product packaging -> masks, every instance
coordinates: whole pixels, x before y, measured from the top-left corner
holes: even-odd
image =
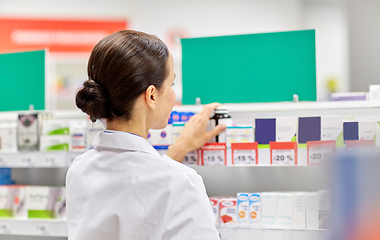
[[[220,226],[236,226],[237,224],[237,202],[236,198],[221,198],[219,204],[219,220]]]
[[[278,193],[277,198],[277,211],[276,222],[276,226],[280,228],[292,228],[293,224],[293,197],[293,193],[289,193],[283,192],[285,193]]]
[[[0,186],[0,217],[13,217],[13,201],[15,193],[15,188],[10,187],[12,186],[7,186],[4,185]]]
[[[27,218],[26,199],[26,186],[15,186],[15,192],[13,205],[13,209],[14,217],[17,218],[23,219]]]
[[[260,193],[253,193],[249,194],[249,212],[251,225],[254,227],[261,227],[261,202],[260,198],[261,198]]]
[[[162,145],[168,145],[172,144],[172,124],[168,124],[164,129],[156,130],[154,129],[150,129],[149,134],[148,140],[153,146]]]
[[[17,136],[18,149],[21,150],[38,150],[39,148],[39,130],[38,115],[36,114],[31,114],[29,115],[23,114],[18,115],[17,129],[18,127]]]
[[[343,136],[343,116],[322,116],[321,119],[321,140],[331,140],[340,141],[339,137],[339,135],[341,139],[343,139],[342,134]]]
[[[65,187],[61,187],[61,189],[56,200],[55,207],[55,218],[61,219],[65,219],[66,217],[66,189]]]
[[[277,197],[278,193],[276,192],[263,192],[265,193],[261,193],[261,207],[262,219],[261,217],[262,223],[262,227],[276,227],[277,204]]]
[[[178,139],[183,130],[185,123],[181,122],[173,122],[172,127],[172,142],[175,143]]]
[[[161,156],[166,154],[168,150],[168,147],[170,146],[166,145],[155,145],[157,146],[153,146],[156,150]]]
[[[42,122],[42,128],[41,135],[45,136],[54,135],[70,135],[70,121],[68,120],[47,120]]]
[[[358,122],[344,122],[343,125],[343,132],[344,140],[359,140],[359,126]]]
[[[376,138],[376,122],[359,122],[359,139],[362,140],[375,140]]]
[[[226,144],[227,144],[227,148],[231,148],[231,143],[250,143],[254,142],[254,135],[253,126],[246,126],[240,125],[242,126],[230,126],[226,128],[226,135],[227,139]]]
[[[306,228],[306,204],[305,193],[303,192],[296,192],[298,193],[293,193],[293,228],[299,228],[303,229]]]
[[[316,192],[309,192],[311,193],[306,193],[306,228],[309,229],[318,229],[319,227],[319,216],[318,197],[318,193]]]
[[[10,122],[8,123],[0,123],[0,153],[13,153],[17,152],[17,126],[16,122]]]
[[[248,226],[250,225],[249,198],[249,193],[238,193],[237,196],[237,207],[238,225],[241,226]]]
[[[309,141],[320,141],[321,139],[321,118],[319,117],[301,117],[303,118],[299,118],[298,131],[298,143],[302,144],[306,144]]]
[[[215,218],[215,222],[216,226],[219,226],[219,203],[220,199],[216,197],[211,197],[210,199],[209,197],[210,203],[211,204],[214,214]]]
[[[59,151],[70,151],[71,149],[71,137],[68,135],[52,135],[48,136],[41,136],[40,139],[40,151],[44,152]]]
[[[277,117],[276,120],[276,141],[279,142],[286,142],[297,141],[298,123],[298,117]]]
[[[330,192],[326,190],[322,190],[318,191],[318,197],[319,217],[319,228],[322,229],[330,229],[331,227],[330,211],[331,201]]]
[[[86,121],[82,120],[74,120],[70,121],[70,125],[71,145],[71,150],[74,152],[84,152],[86,149],[86,129],[87,125]]]
[[[255,141],[259,144],[268,144],[273,141],[276,141],[276,119],[255,119]]]
[[[58,187],[36,186],[27,186],[27,190],[26,203],[27,208],[28,218],[55,218],[55,206],[56,202],[60,195],[62,189]]]

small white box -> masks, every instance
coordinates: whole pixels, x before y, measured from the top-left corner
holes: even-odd
[[[211,204],[214,214],[215,218],[215,222],[216,226],[219,226],[219,205],[220,199],[216,197],[211,197],[210,199],[209,197],[210,203]]]
[[[183,122],[176,122],[172,124],[172,143],[175,143],[178,139],[184,128],[185,123]]]
[[[305,193],[303,192],[298,192],[293,194],[293,228],[302,228],[300,229],[306,228],[306,204]]]
[[[15,188],[10,187],[12,186],[8,186],[2,185],[4,186],[0,186],[0,217],[13,217],[13,203],[15,192]]]
[[[26,186],[15,186],[15,190],[16,190],[14,198],[13,211],[15,219],[16,218],[24,219],[27,218],[26,199]]]
[[[276,192],[266,192],[261,194],[261,207],[262,219],[261,217],[262,223],[262,227],[276,227],[277,204],[277,197],[278,193]]]
[[[343,134],[343,116],[321,116],[321,140],[338,140],[338,136]],[[342,138],[343,140],[343,135]]]
[[[226,129],[226,135],[227,139],[226,144],[227,144],[227,148],[231,148],[231,143],[249,143],[254,142],[254,135],[253,126],[246,126],[240,125],[242,126],[228,126]]]
[[[150,142],[153,146],[160,145],[168,145],[172,144],[172,124],[169,124],[163,129],[158,130],[152,129],[149,130],[148,138],[148,142]]]
[[[61,187],[61,190],[58,195],[55,205],[55,218],[62,219],[66,219],[66,189],[65,187]]]
[[[17,126],[16,122],[11,122],[7,123],[0,123],[0,152],[3,153],[12,153],[17,152]]]
[[[40,151],[44,152],[59,151],[70,151],[71,149],[71,137],[68,135],[52,135],[48,136],[41,136],[40,139]]]
[[[219,225],[222,226],[236,226],[237,224],[237,199],[235,198],[221,198],[219,204]]]
[[[252,227],[261,227],[261,199],[261,193],[252,193],[250,194],[249,195],[249,213]]]
[[[249,193],[238,193],[237,196],[237,207],[238,225],[241,226],[249,226],[250,224],[249,204]]]
[[[375,140],[376,138],[376,122],[359,122],[359,139],[362,140]]]
[[[58,198],[60,196],[61,188],[57,187],[37,186],[27,186],[27,190],[26,203],[27,208],[28,218],[55,218],[55,205]]]
[[[68,120],[47,120],[42,122],[42,128],[41,135],[70,135],[70,121]]]
[[[76,152],[84,152],[86,149],[86,129],[87,125],[86,121],[82,120],[73,120],[71,121],[70,122],[70,134],[72,139],[71,140],[71,151]]]
[[[282,228],[292,228],[293,224],[293,211],[292,207],[293,203],[293,193],[278,193],[277,198],[277,209],[276,226]]]
[[[276,141],[279,142],[286,142],[297,141],[298,123],[298,117],[280,117],[276,118]]]
[[[17,137],[18,149],[21,150],[38,150],[39,138],[39,128],[38,115],[36,114],[29,114],[31,115],[24,114],[20,114],[18,117],[17,128]]]
[[[318,229],[319,227],[319,216],[318,197],[318,193],[316,192],[309,192],[311,193],[306,193],[306,228],[309,229]]]

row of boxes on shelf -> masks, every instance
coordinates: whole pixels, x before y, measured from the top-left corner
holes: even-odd
[[[251,193],[238,193],[236,197],[213,197],[209,199],[214,212],[217,226],[244,227],[258,227],[281,228],[314,229],[326,229],[330,228],[330,221],[329,217],[330,205],[330,196],[328,191],[323,190],[318,192],[273,192]]]
[[[201,165],[310,165],[327,164],[335,153],[337,149],[353,148],[362,146],[367,147],[373,147],[379,144],[380,140],[376,141],[376,138],[380,138],[380,128],[378,122],[352,122],[352,118],[346,118],[342,116],[324,116],[320,117],[280,117],[273,119],[255,119],[255,126],[238,125],[228,126],[226,130],[225,139],[219,137],[219,143],[209,143],[198,150],[190,153],[184,158],[184,164]],[[160,152],[164,155],[169,144],[176,142],[184,127],[184,122],[174,122],[166,128],[162,130],[155,130],[151,131],[151,138],[147,140]],[[299,163],[299,159],[304,162]]]
[[[44,152],[57,151],[65,151],[82,152],[89,148],[96,134],[104,128],[101,123],[97,123],[93,124],[90,120],[59,120],[48,118],[45,113],[41,113],[37,114],[19,114],[17,122],[4,122],[0,123],[0,153],[12,153],[20,151],[37,151],[39,150]]]
[[[0,186],[0,217],[24,219],[31,218],[42,218],[47,219],[49,218],[66,219],[66,192],[65,187],[34,186],[24,186],[14,185],[4,186]]]

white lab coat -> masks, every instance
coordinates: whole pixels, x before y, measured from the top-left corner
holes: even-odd
[[[125,132],[111,131],[106,130],[98,134],[93,143],[93,149],[76,158],[70,167],[66,176],[67,198],[67,223],[69,240],[220,240],[215,226],[215,218],[205,190],[202,178],[192,169],[177,162],[167,156],[162,156],[142,137]]]

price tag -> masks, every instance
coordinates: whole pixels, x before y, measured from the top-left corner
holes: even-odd
[[[6,160],[6,156],[4,155],[0,155],[0,166],[2,167],[7,166]]]
[[[204,150],[203,153],[203,164],[206,165],[225,165],[225,151],[221,150],[208,150],[210,151]]]
[[[233,150],[234,161],[234,165],[256,165],[256,150]]]
[[[308,149],[308,163],[311,165],[320,165],[329,164],[330,160],[333,156],[334,155],[334,151],[333,147],[313,147]]]
[[[20,162],[21,166],[26,167],[34,167],[35,165],[36,160],[34,155],[32,154],[27,154],[29,155],[23,154],[22,155],[20,158]]]
[[[196,150],[194,151],[192,151],[187,154],[184,158],[182,162],[183,164],[190,165],[197,165],[198,159],[198,151]]]
[[[50,235],[50,231],[49,224],[45,223],[36,223],[35,226],[35,230],[37,235],[46,235],[44,236]]]
[[[58,166],[58,156],[55,154],[44,154],[43,157],[43,165],[45,166],[54,167]]]
[[[275,165],[294,165],[295,153],[296,152],[292,149],[285,149],[281,150],[277,149],[278,150],[272,150],[272,164]]]
[[[11,231],[10,227],[9,222],[0,222],[0,233],[3,234],[10,234],[11,232]]]

